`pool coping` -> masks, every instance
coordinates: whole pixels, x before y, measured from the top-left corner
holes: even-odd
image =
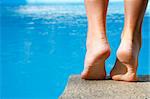
[[[69,78],[67,85],[64,91],[60,97],[58,98],[61,99],[121,99],[119,98],[126,99],[150,99],[150,75],[139,75],[139,81],[135,82],[130,82],[116,81],[112,80],[108,75],[106,78],[106,80],[85,80],[81,79],[80,75],[71,75]]]

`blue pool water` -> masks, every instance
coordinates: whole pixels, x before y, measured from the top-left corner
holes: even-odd
[[[74,74],[78,74],[82,71],[83,67],[83,62],[86,49],[85,50],[85,45],[87,26],[87,21],[83,4],[52,4],[48,5],[31,5],[9,6],[1,6],[1,33],[0,37],[1,51],[0,55],[1,61],[0,69],[1,69],[0,89],[0,94],[2,99],[57,99],[58,97],[63,91],[67,82],[69,75]],[[123,27],[123,22],[124,18],[123,11],[123,5],[116,3],[111,3],[109,6],[107,20],[107,33],[109,41],[111,46],[112,52],[110,58],[107,60],[106,65],[107,73],[109,73],[115,62],[115,53],[118,47],[120,39],[121,31]],[[150,13],[146,12],[144,19],[143,28],[143,43],[142,48],[140,53],[139,62],[138,74],[150,74],[149,51],[149,42],[150,38],[148,29],[149,23]]]

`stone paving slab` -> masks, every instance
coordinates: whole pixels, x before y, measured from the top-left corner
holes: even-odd
[[[63,93],[59,98],[60,99],[150,99],[150,75],[140,76],[139,77],[139,81],[137,82],[130,82],[116,81],[112,80],[108,77],[107,76],[107,80],[84,80],[78,75],[73,75],[69,77],[69,80],[67,85]]]

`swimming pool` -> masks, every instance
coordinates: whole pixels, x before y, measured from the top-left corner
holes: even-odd
[[[1,6],[1,33],[0,37],[1,51],[1,91],[1,95],[2,99],[56,99],[62,92],[67,82],[68,76],[72,74],[78,74],[82,71],[83,67],[83,62],[86,49],[85,48],[86,33],[87,27],[87,23],[84,6],[83,4],[51,4],[49,5],[25,5]],[[115,60],[115,53],[119,44],[121,32],[123,25],[123,21],[124,17],[123,12],[123,5],[121,4],[111,3],[108,11],[107,22],[107,33],[109,41],[111,46],[112,52],[110,58],[107,60],[106,65],[107,73],[109,73],[114,64]],[[140,53],[139,62],[138,74],[150,74],[149,64],[149,39],[150,41],[149,30],[148,28],[150,15],[148,11],[144,17],[143,30],[143,43],[142,48]]]

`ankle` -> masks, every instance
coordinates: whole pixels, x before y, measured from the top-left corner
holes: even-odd
[[[87,36],[86,44],[87,48],[89,45],[90,47],[92,43],[97,42],[101,43],[102,42],[108,42],[106,34],[106,32],[92,31],[88,31]]]
[[[106,32],[105,28],[101,28],[99,27],[101,26],[97,26],[100,28],[98,28],[89,27],[87,34],[92,37],[106,37]]]
[[[122,33],[121,38],[121,42],[128,43],[133,45],[137,47],[137,48],[141,48],[142,41],[142,37],[141,33],[142,35],[141,30],[137,31],[131,31],[129,30],[125,31],[125,29]]]
[[[141,35],[142,31],[141,33],[141,28],[136,29],[124,28],[124,30],[122,32],[121,39],[131,40],[134,41],[132,40],[137,40],[141,39]]]

